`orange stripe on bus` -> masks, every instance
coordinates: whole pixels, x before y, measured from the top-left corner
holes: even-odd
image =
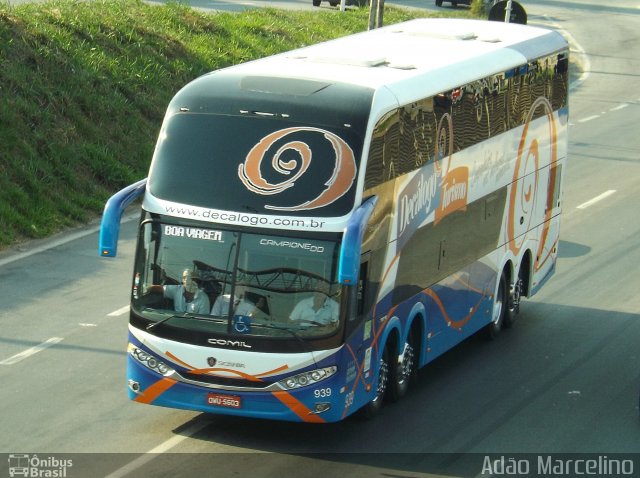
[[[430,289],[427,289],[422,292],[424,293],[432,298],[439,309],[445,320],[448,324],[459,330],[462,330],[462,327],[474,316],[481,304],[485,297],[485,295],[482,296],[477,304],[473,307],[468,315],[457,321],[452,319],[448,314],[444,304],[436,292]]]
[[[256,374],[255,377],[269,376],[270,375],[286,370],[289,368],[286,364],[279,367],[269,371],[260,373],[261,374]]]
[[[225,368],[207,368],[205,369],[195,369],[191,370],[191,374],[204,375],[210,375],[215,377],[232,378],[225,375],[221,375],[214,372],[222,372],[235,375],[252,382],[262,382],[262,379],[256,377],[252,375],[239,371],[231,369]]]
[[[325,423],[325,420],[315,414],[301,402],[286,391],[276,391],[271,393],[279,400],[296,414],[302,421],[313,423]]]
[[[171,359],[175,362],[180,364],[185,367],[191,369],[196,368],[187,363],[183,361],[169,351],[165,351],[165,355]]]
[[[174,385],[177,381],[165,377],[150,386],[139,395],[135,399],[136,402],[148,404],[152,403],[155,399],[163,393]]]
[[[242,372],[230,369],[218,368],[204,368],[198,369],[180,359],[169,351],[164,353],[175,362],[180,364],[189,369],[191,373],[198,374],[207,374],[213,371],[222,371],[232,373],[240,376],[248,380],[255,381],[262,381],[260,377],[264,376],[268,376],[275,373],[280,372],[289,368],[286,364],[274,369],[254,375],[250,375]]]

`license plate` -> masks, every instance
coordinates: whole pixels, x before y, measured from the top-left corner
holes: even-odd
[[[233,395],[219,394],[209,393],[207,399],[207,404],[211,405],[232,408],[241,408],[241,397]]]

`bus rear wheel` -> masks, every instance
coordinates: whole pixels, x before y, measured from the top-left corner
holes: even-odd
[[[524,287],[524,280],[522,266],[518,273],[518,277],[510,291],[507,302],[507,306],[505,312],[504,327],[508,328],[513,326],[516,320],[519,311],[522,294]]]
[[[506,311],[508,302],[508,294],[507,279],[504,270],[499,280],[497,290],[494,297],[491,321],[486,328],[486,337],[491,340],[495,339],[502,329],[504,324]]]
[[[362,416],[367,419],[371,418],[379,413],[382,408],[390,376],[389,369],[389,353],[388,348],[386,345],[380,358],[376,393],[373,399],[362,408]]]

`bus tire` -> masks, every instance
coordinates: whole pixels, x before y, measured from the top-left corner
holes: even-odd
[[[389,350],[386,344],[380,359],[377,386],[377,392],[374,398],[362,408],[362,416],[366,419],[371,418],[379,413],[383,405],[383,403],[387,390],[390,376],[389,371]]]
[[[395,357],[394,366],[390,368],[390,376],[388,392],[388,400],[392,402],[397,401],[406,394],[411,382],[415,380],[417,369],[416,363],[417,359],[414,331],[411,330],[404,345],[402,356]]]
[[[507,306],[505,312],[504,323],[504,327],[508,328],[513,326],[518,316],[522,294],[524,286],[524,279],[521,267],[516,280],[508,295]]]
[[[507,306],[508,300],[508,288],[506,275],[503,270],[499,280],[497,290],[495,294],[493,303],[491,321],[486,327],[486,337],[490,340],[495,339],[503,328]]]

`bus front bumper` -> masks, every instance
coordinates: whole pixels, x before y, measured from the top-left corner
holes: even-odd
[[[331,390],[330,395],[317,393],[319,389],[315,387],[293,390],[271,390],[241,391],[217,389],[190,383],[185,383],[171,373],[162,374],[143,365],[129,354],[127,367],[128,393],[130,399],[139,403],[211,413],[277,420],[314,423],[323,423],[339,421],[345,417],[344,392],[336,391],[335,376],[323,382],[320,390]],[[325,395],[320,398],[315,395]]]

